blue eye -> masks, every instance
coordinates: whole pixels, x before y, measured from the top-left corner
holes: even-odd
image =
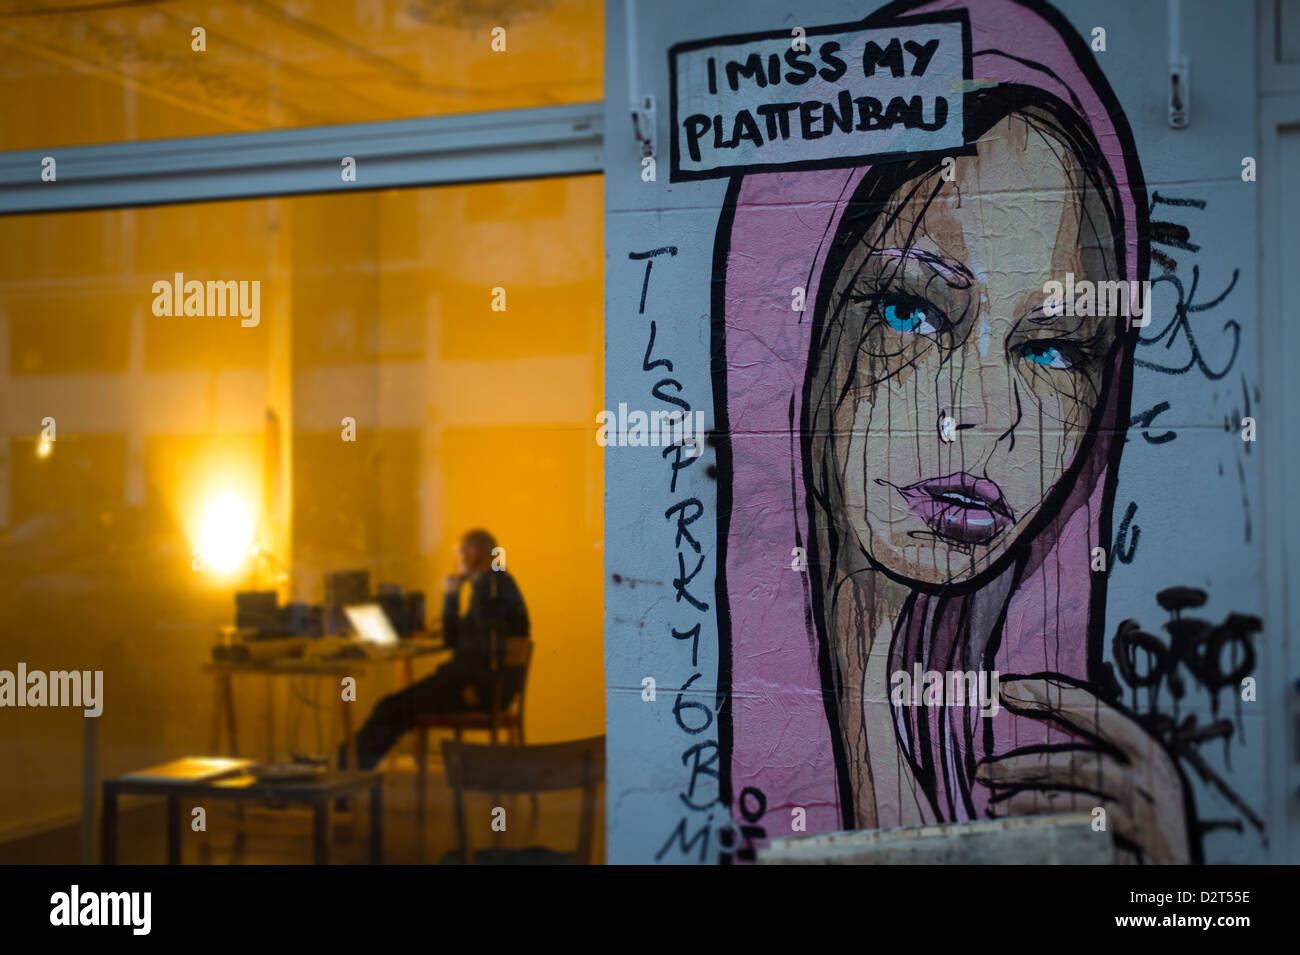
[[[902,332],[930,334],[937,331],[933,323],[928,320],[929,314],[928,310],[922,307],[910,305],[887,304],[882,310],[884,319],[887,325],[896,331]]]
[[[1023,353],[1028,360],[1046,367],[1061,369],[1066,369],[1073,367],[1073,363],[1066,359],[1060,350],[1056,347],[1046,343],[1031,343],[1025,346]]]

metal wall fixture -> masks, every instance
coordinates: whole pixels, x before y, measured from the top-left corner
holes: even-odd
[[[0,215],[137,206],[371,189],[414,187],[487,181],[603,173],[603,103],[590,103],[384,122],[38,150],[0,152]],[[355,159],[356,181],[343,181],[343,158]],[[56,180],[42,180],[45,157],[55,159]]]

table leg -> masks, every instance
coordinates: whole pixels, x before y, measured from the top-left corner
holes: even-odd
[[[117,853],[117,793],[111,786],[105,785],[103,789],[103,802],[101,826],[101,865],[115,865]]]
[[[94,828],[96,813],[95,805],[97,782],[97,735],[98,717],[83,716],[83,761],[81,833],[81,864],[86,865],[94,864]]]
[[[266,759],[268,763],[275,763],[275,710],[274,687],[274,677],[268,674],[265,679],[266,694]]]
[[[214,675],[214,686],[212,716],[210,727],[208,752],[215,756],[220,753],[222,723],[227,719],[225,687],[225,675],[218,673]],[[200,848],[201,859],[206,864],[210,862],[211,844],[208,835],[205,831],[201,837]]]
[[[346,747],[347,769],[355,769],[359,767],[355,733],[351,718],[351,710],[349,702],[343,702],[343,729],[347,743]],[[351,801],[351,833],[359,833],[361,820],[359,800],[354,797]]]
[[[238,757],[240,753],[235,705],[233,695],[233,677],[230,672],[218,676],[222,683],[226,725],[228,737],[228,756]],[[235,801],[233,813],[236,829],[235,857],[239,858],[245,836],[244,827],[245,818],[243,801]]]
[[[167,827],[167,865],[179,865],[181,861],[181,826],[179,796],[170,795],[166,797]]]
[[[344,699],[341,703],[342,730],[345,742],[346,765],[339,768],[343,769],[355,769],[358,765],[355,734],[353,730],[351,704]]]
[[[395,689],[399,691],[408,688],[414,681],[413,656],[405,656],[398,659],[396,666],[395,683]],[[389,752],[387,759],[387,773],[391,776],[396,772],[397,746]]]
[[[369,804],[370,814],[370,861],[372,865],[381,865],[383,852],[382,837],[382,782],[377,782],[371,787]]]
[[[216,756],[220,751],[221,733],[222,722],[225,715],[224,709],[223,678],[222,674],[215,674],[214,679],[212,717],[210,726],[209,743],[208,751]]]
[[[329,828],[328,824],[329,814],[329,805],[328,800],[318,800],[313,806],[313,865],[327,865],[329,860]]]
[[[237,757],[239,753],[235,706],[233,700],[233,686],[231,674],[227,673],[219,677],[223,682],[223,688],[229,747],[228,756]]]
[[[238,757],[240,753],[238,738],[236,715],[236,710],[233,697],[233,678],[231,673],[225,673],[220,677],[223,682],[223,689],[229,748],[228,755],[232,757]],[[237,824],[237,840],[242,840],[244,836],[243,824],[245,819],[243,801],[235,801],[234,814]]]

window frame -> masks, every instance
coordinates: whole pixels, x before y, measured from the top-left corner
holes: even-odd
[[[585,103],[380,122],[60,148],[0,152],[0,216],[329,193],[598,174],[604,171],[603,142],[604,102]],[[41,178],[44,157],[55,158],[56,181],[46,182]],[[356,181],[343,181],[343,158],[356,159]]]

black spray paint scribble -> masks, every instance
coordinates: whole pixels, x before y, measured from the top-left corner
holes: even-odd
[[[1234,407],[1224,419],[1224,432],[1229,433],[1235,432],[1242,434],[1247,418],[1253,421],[1252,402],[1252,390],[1255,403],[1259,401],[1260,393],[1257,385],[1252,389],[1243,373],[1241,377],[1241,385],[1243,404],[1241,408]],[[1244,515],[1244,536],[1248,543],[1252,537],[1252,525],[1250,507],[1246,478],[1244,457],[1251,454],[1253,442],[1242,440],[1240,453],[1236,454],[1236,470]],[[1222,461],[1219,461],[1219,474],[1223,473]]]
[[[1172,350],[1181,339],[1186,344],[1188,355],[1186,362],[1180,364],[1134,358],[1135,366],[1170,375],[1182,375],[1197,367],[1208,380],[1219,380],[1229,372],[1235,361],[1240,347],[1241,325],[1234,319],[1228,319],[1220,330],[1221,334],[1231,339],[1230,353],[1221,367],[1215,368],[1207,362],[1192,325],[1191,316],[1208,311],[1223,303],[1235,288],[1240,272],[1234,268],[1228,285],[1210,301],[1199,304],[1194,302],[1200,280],[1199,266],[1193,266],[1191,283],[1186,288],[1176,275],[1167,273],[1150,281],[1153,287],[1162,283],[1170,284],[1177,292],[1177,301],[1169,320],[1152,336],[1139,335],[1139,346],[1152,347],[1162,344],[1166,350]]]
[[[1254,636],[1264,628],[1261,619],[1253,615],[1230,613],[1221,624],[1183,615],[1183,611],[1205,606],[1207,592],[1191,587],[1172,587],[1156,593],[1156,602],[1171,616],[1163,625],[1167,640],[1142,630],[1140,622],[1128,618],[1118,626],[1112,644],[1114,667],[1131,694],[1129,705],[1139,722],[1175,756],[1183,769],[1190,767],[1205,783],[1220,794],[1259,832],[1264,832],[1264,822],[1206,761],[1198,750],[1203,744],[1220,739],[1224,745],[1224,764],[1230,768],[1230,744],[1235,734],[1245,738],[1241,714],[1243,683],[1255,671],[1256,659]],[[1214,721],[1201,726],[1193,713],[1179,720],[1179,705],[1189,690],[1184,671],[1193,685],[1209,694]],[[1200,833],[1225,828],[1242,831],[1241,820],[1197,820]],[[1236,702],[1235,721],[1219,717],[1220,696],[1226,690]],[[1166,689],[1173,700],[1172,713],[1161,710],[1161,695]],[[1123,689],[1112,676],[1111,698],[1120,703]]]
[[[1208,312],[1222,304],[1236,287],[1240,271],[1234,268],[1226,287],[1208,301],[1201,303],[1195,301],[1200,283],[1199,266],[1193,265],[1190,283],[1186,286],[1176,274],[1178,263],[1168,255],[1152,249],[1152,257],[1166,272],[1151,281],[1152,287],[1164,282],[1176,290],[1177,300],[1167,322],[1147,335],[1138,334],[1139,347],[1172,352],[1177,344],[1185,348],[1185,362],[1174,359],[1135,358],[1134,365],[1163,375],[1183,375],[1198,369],[1209,381],[1219,381],[1232,370],[1240,349],[1242,329],[1240,323],[1230,317],[1222,326],[1217,344],[1228,343],[1228,357],[1211,363],[1193,325],[1193,316]],[[1157,417],[1171,409],[1170,401],[1160,401],[1149,409],[1131,415],[1129,429],[1140,428],[1141,437],[1149,444],[1158,445],[1173,441],[1178,436],[1174,430],[1153,431],[1153,425]],[[1151,225],[1151,242],[1195,253],[1200,252],[1200,246],[1190,242],[1190,229],[1178,223],[1152,220]],[[1138,503],[1130,500],[1116,535],[1117,560],[1122,563],[1133,563],[1140,529],[1134,522]],[[1254,534],[1243,461],[1238,453],[1236,467],[1241,495],[1244,540],[1249,544]],[[1204,210],[1207,204],[1205,200],[1181,197],[1166,197],[1153,190],[1149,204],[1153,211],[1157,205]],[[1225,430],[1240,429],[1243,417],[1250,417],[1250,387],[1243,373],[1242,384],[1246,410],[1239,414],[1236,408],[1225,422]],[[1250,442],[1243,442],[1245,455],[1250,453]],[[1224,472],[1221,460],[1218,464],[1219,475]]]

